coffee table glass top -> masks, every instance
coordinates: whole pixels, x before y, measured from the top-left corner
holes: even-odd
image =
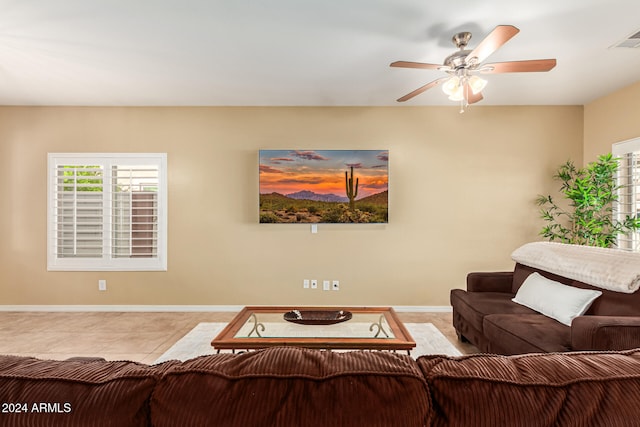
[[[217,349],[251,349],[275,346],[290,345],[312,348],[324,348],[409,350],[415,346],[415,342],[391,307],[271,307],[255,306],[244,308],[210,344]],[[352,316],[348,320],[333,324],[300,324],[284,320],[284,314],[297,309],[302,313],[310,311],[337,311],[350,312]]]
[[[235,334],[234,338],[275,338],[279,337],[286,338],[368,338],[393,339],[395,336],[383,312],[369,313],[352,313],[352,318],[343,322],[325,325],[309,325],[293,323],[284,319],[283,313],[263,313],[253,313]]]

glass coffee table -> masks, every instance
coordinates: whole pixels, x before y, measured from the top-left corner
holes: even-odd
[[[333,307],[249,306],[243,308],[221,332],[212,340],[211,345],[217,350],[247,350],[278,346],[294,346],[318,349],[388,350],[404,350],[408,352],[415,347],[415,342],[396,314],[392,307]]]

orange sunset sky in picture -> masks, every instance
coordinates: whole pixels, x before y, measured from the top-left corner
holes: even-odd
[[[354,175],[359,181],[358,199],[388,190],[388,150],[260,150],[260,179],[259,186],[260,194],[278,193],[284,195],[305,191],[310,191],[317,194],[345,196],[345,172],[349,173],[352,166]]]

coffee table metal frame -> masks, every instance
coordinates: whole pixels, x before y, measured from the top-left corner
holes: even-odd
[[[392,307],[315,307],[301,306],[297,307],[287,306],[247,306],[242,309],[231,321],[211,342],[211,346],[219,352],[223,350],[248,350],[279,346],[293,346],[317,349],[385,350],[404,350],[408,352],[416,346],[412,337],[401,321]],[[354,315],[359,313],[370,314],[381,314],[392,332],[392,337],[376,334],[375,328],[372,327],[373,332],[371,337],[315,337],[311,336],[303,337],[262,337],[257,335],[249,337],[235,337],[238,332],[251,318],[256,319],[262,314],[285,313],[296,309],[301,310],[344,310],[352,312]],[[308,328],[314,328],[314,325],[304,325]],[[256,320],[256,325],[260,324]]]

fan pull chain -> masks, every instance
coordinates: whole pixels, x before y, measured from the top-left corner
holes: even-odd
[[[465,81],[464,84],[463,88],[464,92],[463,97],[460,102],[460,109],[459,113],[462,114],[465,112],[465,107],[469,106],[467,101],[468,97],[469,86],[468,86]]]

